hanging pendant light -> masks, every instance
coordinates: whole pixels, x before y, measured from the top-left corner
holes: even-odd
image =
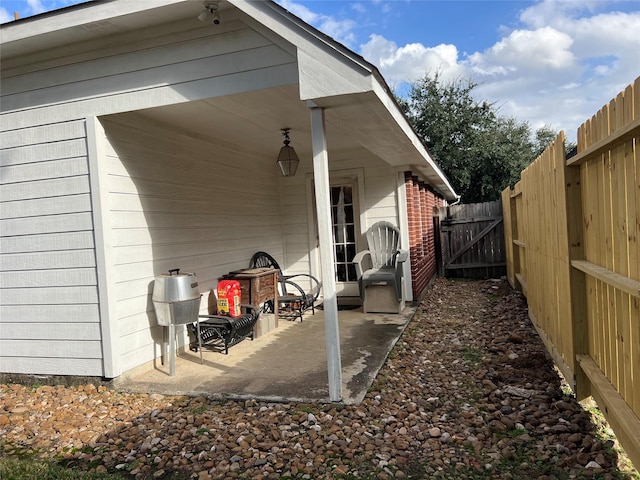
[[[284,137],[284,145],[281,149],[278,156],[277,163],[283,176],[286,177],[294,176],[299,164],[299,158],[293,147],[290,147],[289,128],[283,128],[282,133]]]

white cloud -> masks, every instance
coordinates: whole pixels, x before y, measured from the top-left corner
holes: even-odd
[[[360,14],[364,14],[368,11],[367,10],[366,6],[361,3],[353,3],[351,6],[351,7],[356,13]]]
[[[473,69],[480,73],[490,73],[494,72],[499,74],[537,71],[570,69],[575,67],[575,57],[571,51],[572,39],[566,34],[549,27],[543,27],[536,30],[517,30],[501,40],[483,53],[475,53],[470,56],[470,63]]]
[[[47,8],[44,6],[40,0],[27,0],[27,3],[29,7],[29,14],[32,15],[39,14],[51,9],[51,7]]]
[[[534,129],[547,124],[558,130],[563,128],[569,139],[574,139],[577,127],[640,75],[640,12],[624,13],[620,12],[594,13],[604,3],[591,1],[572,2],[552,0],[544,0],[521,12],[519,19],[523,24],[516,29],[504,30],[502,36],[489,48],[466,55],[460,56],[455,45],[440,45],[432,47],[415,42],[401,46],[379,35],[372,35],[367,43],[361,46],[363,56],[379,67],[384,77],[397,82],[415,81],[429,71],[440,70],[444,78],[467,77],[479,82],[476,91],[479,100],[495,101],[502,114],[528,121]]]
[[[313,12],[303,5],[299,3],[295,2],[291,0],[280,0],[278,3],[283,7],[306,22],[314,25],[321,16]]]
[[[4,23],[12,21],[14,19],[13,14],[11,14],[4,8],[0,7],[0,23]]]
[[[324,17],[319,24],[319,29],[323,32],[342,43],[349,46],[353,44],[355,40],[355,37],[352,31],[355,25],[354,21],[348,20],[336,20],[330,17]]]
[[[453,79],[463,74],[463,69],[458,60],[458,49],[453,45],[440,44],[434,47],[426,47],[419,43],[413,43],[398,47],[396,43],[374,33],[367,43],[360,46],[361,53],[369,61],[379,68],[387,80],[394,82],[412,82],[425,75],[425,73],[439,71],[444,79]]]
[[[600,8],[615,4],[618,0],[582,0],[578,1],[556,0],[542,0],[527,8],[520,13],[519,19],[525,25],[531,28],[538,28],[549,25],[556,26],[564,24],[568,20],[572,21],[581,16],[591,16]]]
[[[353,33],[356,23],[351,19],[337,19],[330,16],[319,14],[312,11],[306,7],[292,0],[277,0],[281,6],[306,22],[314,26],[327,35],[348,46],[352,45],[355,38]]]
[[[503,99],[503,113],[527,120],[536,128],[546,123],[565,131],[570,139],[574,138],[576,128],[636,78],[640,73],[640,12],[623,13],[619,12],[595,13],[596,7],[602,7],[603,2],[568,2],[545,0],[520,13],[520,19],[525,25],[524,29],[513,32],[485,51],[476,53],[473,58],[476,68],[486,65],[514,65],[512,53],[520,51],[527,62],[509,71],[507,77],[514,82],[502,83],[496,74],[487,79],[478,89],[483,94]],[[511,50],[501,47],[516,38],[515,32],[522,37],[520,46]],[[535,35],[544,30],[546,35]]]
[[[564,30],[575,39],[576,51],[583,56],[590,56],[613,54],[617,52],[621,54],[633,51],[637,53],[640,46],[640,12],[630,13],[623,13],[615,12],[608,14],[602,14],[587,18],[578,19],[565,25]]]

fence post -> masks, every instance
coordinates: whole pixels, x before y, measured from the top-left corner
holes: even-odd
[[[512,229],[513,213],[511,207],[511,189],[508,187],[503,190],[501,196],[503,213],[505,245],[506,268],[507,272],[507,279],[512,288],[516,288],[514,272],[515,263],[514,258],[514,251]]]
[[[518,278],[522,273],[522,261],[520,249],[523,247],[514,243],[514,240],[521,242],[518,225],[520,220],[518,217],[517,199],[515,188],[509,199],[510,200],[511,222],[511,229],[512,245],[513,252],[512,256],[513,260],[513,272],[515,288],[525,295],[523,286],[521,282]]]
[[[568,167],[565,160],[565,182],[567,217],[568,249],[569,249],[570,289],[572,328],[573,358],[571,359],[572,369],[574,373],[574,384],[573,389],[577,399],[581,400],[590,396],[590,382],[577,361],[577,355],[588,354],[589,348],[587,306],[587,294],[585,274],[571,266],[571,260],[584,260],[584,245],[582,199],[581,176],[580,167]]]

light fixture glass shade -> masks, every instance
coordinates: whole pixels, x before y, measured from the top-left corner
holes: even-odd
[[[290,147],[289,128],[281,128],[284,139],[284,145],[281,149],[278,156],[277,163],[284,177],[294,176],[299,164],[299,159],[293,147]]]
[[[299,163],[299,159],[293,147],[286,145],[282,147],[278,156],[277,163],[284,177],[294,176],[297,170]]]

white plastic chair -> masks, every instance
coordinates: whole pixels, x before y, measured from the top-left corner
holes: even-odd
[[[371,226],[366,234],[368,249],[360,252],[352,259],[355,265],[361,298],[364,302],[367,285],[394,285],[398,303],[402,301],[403,294],[402,289],[403,264],[408,258],[408,251],[400,249],[400,232],[398,228],[386,221],[380,221]]]

